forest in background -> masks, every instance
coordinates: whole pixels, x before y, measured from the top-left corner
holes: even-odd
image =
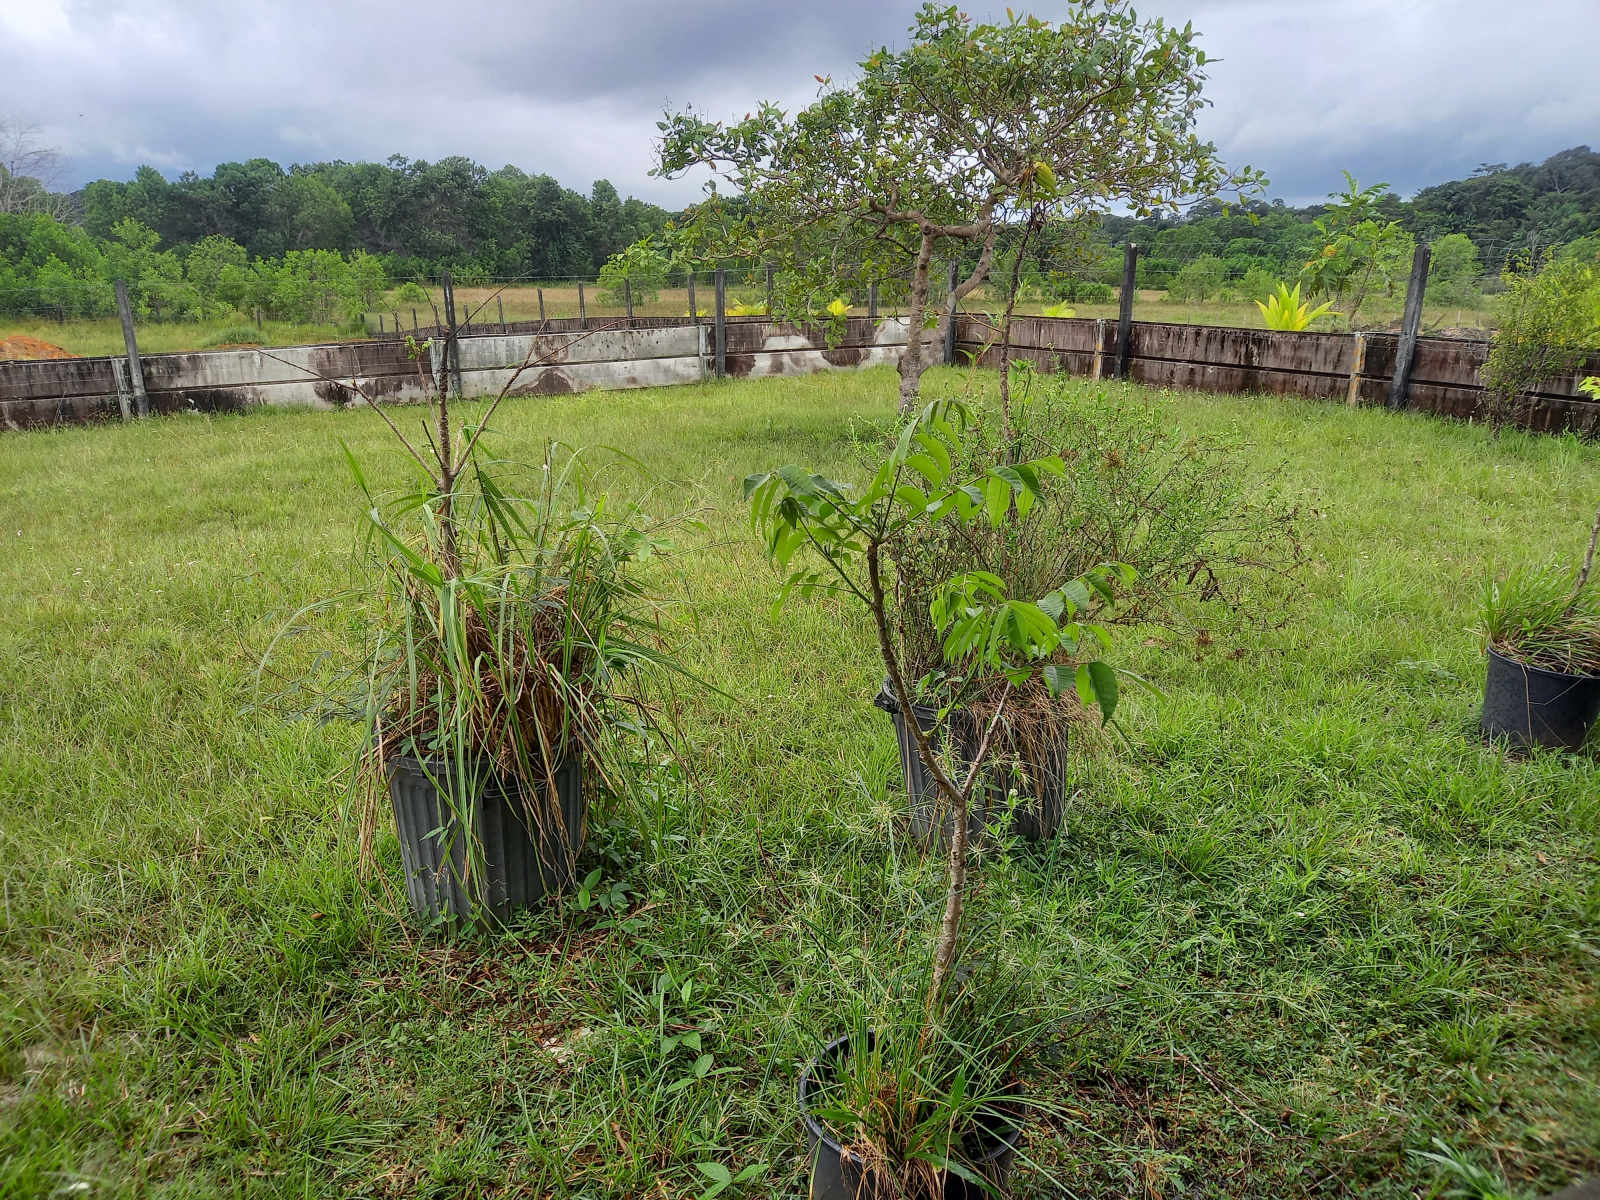
[[[221,164],[208,176],[188,172],[171,181],[147,165],[129,181],[99,180],[69,195],[11,186],[0,191],[20,198],[11,212],[0,212],[0,312],[67,318],[106,315],[112,307],[111,280],[127,278],[138,313],[182,319],[235,310],[316,323],[350,321],[394,283],[452,272],[463,284],[515,279],[594,278],[629,247],[651,238],[659,245],[658,267],[670,262],[672,213],[596,181],[586,195],[510,165],[493,171],[459,155],[430,163],[394,156],[384,163],[324,163],[284,167],[265,159]],[[1435,245],[1434,291],[1469,298],[1496,290],[1507,263],[1534,261],[1547,249],[1592,260],[1600,250],[1600,154],[1579,146],[1536,164],[1486,164],[1470,177],[1425,188],[1408,201],[1373,187],[1364,216],[1395,232],[1378,285],[1393,292],[1417,237]],[[1039,240],[1024,282],[1038,294],[1073,301],[1103,300],[1122,274],[1120,247],[1130,239],[1140,244],[1139,284],[1190,301],[1261,298],[1282,280],[1295,280],[1330,240],[1321,223],[1338,204],[1297,207],[1259,200],[1232,206],[1210,201],[1175,219],[1141,221],[1103,216],[1086,241],[1071,227]]]

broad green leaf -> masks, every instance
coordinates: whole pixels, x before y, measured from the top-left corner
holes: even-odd
[[[947,448],[941,440],[925,432],[918,432],[915,439],[928,455],[937,461],[944,476],[948,476],[952,469],[952,462]]]
[[[1005,480],[997,476],[991,476],[986,483],[984,494],[984,502],[989,521],[992,527],[998,528],[1009,507],[1012,494],[1011,485]]]
[[[927,480],[930,487],[936,488],[942,486],[946,475],[937,462],[927,454],[918,453],[912,455],[906,460],[905,465],[920,474]]]
[[[1059,696],[1071,683],[1071,677],[1067,670],[1056,664],[1045,665],[1041,671],[1041,675],[1051,696]]]
[[[920,514],[928,508],[928,496],[909,484],[903,484],[895,490],[895,498],[903,506],[915,514]]]
[[[1103,723],[1111,719],[1118,702],[1118,682],[1116,673],[1107,663],[1095,661],[1087,664],[1087,670],[1094,684],[1095,695],[1101,710]]]

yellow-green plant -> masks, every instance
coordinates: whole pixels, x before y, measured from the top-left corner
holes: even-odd
[[[1308,328],[1313,321],[1325,315],[1339,315],[1331,310],[1331,303],[1324,303],[1313,311],[1308,302],[1301,302],[1300,284],[1296,284],[1292,290],[1280,282],[1275,294],[1270,295],[1265,303],[1256,301],[1267,329],[1287,331],[1302,331]]]
[[[1063,301],[1055,304],[1043,306],[1042,315],[1049,317],[1075,317],[1075,311],[1070,305]]]
[[[726,314],[734,316],[756,316],[768,314],[768,306],[763,302],[753,302],[749,303],[737,303],[730,305],[726,308]]]

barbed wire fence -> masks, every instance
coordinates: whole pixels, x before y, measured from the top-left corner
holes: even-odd
[[[262,341],[326,330],[338,336],[394,335],[443,324],[441,276],[356,279],[312,276],[272,281],[262,278],[222,282],[167,276],[129,281],[132,322],[141,327],[173,326],[179,341],[184,326],[194,331],[194,348],[245,340],[253,334]],[[1182,242],[1157,234],[1140,248],[1134,308],[1140,319],[1252,325],[1254,305],[1281,282],[1292,286],[1317,248],[1309,236],[1210,237],[1192,227],[1180,227]],[[678,269],[635,277],[499,275],[466,270],[453,277],[461,324],[469,330],[543,319],[711,316],[715,272]],[[1119,305],[1123,245],[1093,242],[1084,252],[1063,256],[1046,251],[1029,254],[1021,270],[1020,314],[1103,315]],[[0,320],[11,326],[57,326],[118,321],[113,280],[75,278],[48,264],[30,284],[0,279]],[[1435,314],[1428,324],[1485,325],[1504,269],[1567,249],[1561,244],[1531,247],[1519,239],[1477,244],[1477,264],[1427,296]],[[724,268],[727,316],[763,315],[774,311],[776,285],[769,267],[746,263]],[[902,280],[885,279],[870,289],[856,285],[849,270],[842,272],[837,298],[859,315],[902,315],[908,289]],[[981,313],[1002,305],[1011,273],[1004,246],[984,286],[963,300],[962,309]],[[1387,315],[1405,299],[1404,263],[1374,286],[1366,315]],[[930,306],[941,309],[947,296],[947,273],[937,268],[930,282]],[[1439,313],[1452,308],[1458,317],[1449,323]],[[972,266],[957,268],[963,279]]]

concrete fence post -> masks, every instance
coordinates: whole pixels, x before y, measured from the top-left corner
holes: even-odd
[[[943,350],[943,361],[945,365],[953,365],[955,361],[955,354],[958,313],[956,294],[959,269],[957,263],[951,262],[948,271],[948,286],[946,305],[949,314]]]
[[[626,318],[630,323],[633,318],[633,304],[631,292],[631,283],[626,277],[624,280],[624,292],[625,312]]]
[[[135,332],[132,313],[125,281],[118,279],[115,283],[115,295],[124,336],[130,384],[133,394],[137,416],[142,418],[149,415],[149,404]]]
[[[1347,392],[1347,406],[1354,407],[1359,404],[1361,378],[1364,371],[1367,345],[1367,335],[1363,332],[1359,332],[1354,335],[1353,357]]]
[[[715,300],[715,350],[716,376],[720,379],[726,377],[726,274],[724,268],[717,268],[714,274]]]
[[[1114,377],[1120,380],[1126,377],[1131,337],[1131,323],[1136,290],[1136,267],[1139,250],[1136,244],[1129,241],[1126,245],[1122,286],[1120,299],[1117,344]]]
[[[1431,250],[1427,244],[1419,244],[1415,250],[1403,315],[1402,327],[1388,399],[1388,408],[1400,409],[1406,406],[1427,281]]]
[[[689,316],[696,325],[699,321],[699,314],[697,309],[694,274],[693,270],[689,268],[686,272],[686,286],[688,301]]]
[[[587,329],[587,319],[585,295],[585,291],[583,282],[579,280],[578,287],[578,302],[580,322],[580,328]]]

